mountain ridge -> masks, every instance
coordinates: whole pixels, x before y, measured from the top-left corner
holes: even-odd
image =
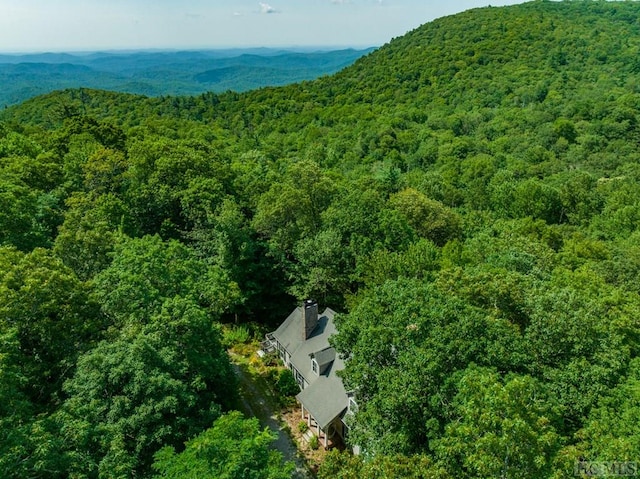
[[[332,73],[350,64],[360,56],[369,53],[372,49],[357,50],[353,49],[302,52],[296,50],[288,51],[284,49],[239,49],[235,50],[143,52],[129,53],[110,53],[98,52],[87,54],[50,53],[19,55],[0,55],[0,80],[5,86],[0,96],[0,105],[10,106],[27,99],[22,92],[28,91],[35,95],[66,88],[80,87],[136,93],[150,96],[165,95],[193,95],[209,91],[221,92],[227,90],[244,91],[265,86],[284,85]],[[213,75],[218,80],[210,81],[207,72],[226,71],[225,75]],[[78,68],[74,71],[68,66],[66,73],[62,65],[73,65]]]

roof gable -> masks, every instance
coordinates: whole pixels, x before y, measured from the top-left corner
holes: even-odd
[[[324,430],[336,418],[342,415],[347,408],[348,403],[348,399],[341,380],[336,377],[329,377],[321,376],[312,384],[297,395],[296,397],[312,415],[320,427]]]

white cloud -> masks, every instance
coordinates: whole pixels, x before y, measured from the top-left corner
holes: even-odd
[[[280,13],[275,9],[270,5],[266,3],[261,2],[259,3],[260,7],[260,13],[265,14]]]

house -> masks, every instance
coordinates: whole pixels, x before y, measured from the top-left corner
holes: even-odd
[[[268,346],[276,351],[286,367],[290,369],[301,390],[296,397],[301,406],[302,419],[307,421],[310,429],[315,432],[326,449],[330,440],[346,439],[348,428],[343,421],[351,403],[350,399],[337,372],[344,368],[344,362],[329,343],[329,339],[336,331],[333,320],[335,312],[328,308],[320,315],[318,311],[318,303],[313,300],[305,300],[301,307],[297,307],[275,331],[267,335]]]

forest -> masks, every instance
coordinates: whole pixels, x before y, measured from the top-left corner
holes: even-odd
[[[632,470],[640,459],[640,3],[627,1],[535,1],[514,6],[480,8],[430,22],[374,51],[334,75],[277,88],[183,96],[149,97],[81,88],[40,95],[0,114],[0,478],[285,478],[291,468],[269,446],[273,438],[253,420],[234,412],[238,387],[222,342],[221,324],[236,322],[273,330],[302,298],[312,297],[339,312],[334,346],[347,363],[342,379],[359,404],[348,436],[363,454],[331,453],[318,472],[318,478],[577,478],[582,463],[627,464]]]

